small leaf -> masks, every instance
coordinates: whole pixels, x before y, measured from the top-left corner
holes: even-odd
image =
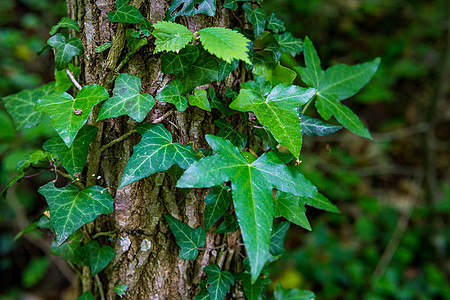
[[[239,227],[238,223],[235,217],[228,213],[224,213],[223,215],[224,217],[224,221],[220,224],[216,230],[216,233],[221,233],[236,232]]]
[[[283,22],[276,17],[274,13],[273,13],[268,17],[266,18],[267,22],[267,28],[272,30],[272,31],[276,33],[280,32],[285,31],[285,27],[284,22]]]
[[[207,111],[211,111],[210,103],[209,102],[207,97],[207,93],[205,90],[199,89],[195,89],[194,91],[194,95],[190,95],[188,96],[189,104],[194,106],[198,106],[198,107]]]
[[[205,220],[205,229],[207,230],[218,221],[225,211],[227,210],[231,203],[231,191],[229,187],[219,186],[213,186],[210,191],[205,198],[205,212],[204,216]]]
[[[193,34],[185,26],[175,23],[164,21],[159,21],[153,25],[154,29],[152,33],[156,39],[155,43],[156,47],[154,53],[165,51],[179,51],[187,45],[193,38]]]
[[[68,172],[71,175],[82,172],[86,163],[89,147],[90,142],[96,137],[97,127],[89,126],[83,126],[78,133],[71,146],[67,147],[63,140],[58,136],[46,141],[43,145],[43,149],[52,153],[58,156],[63,166]]]
[[[109,42],[106,42],[102,44],[94,49],[94,50],[96,53],[100,53],[110,48],[113,45]]]
[[[188,45],[182,49],[177,53],[169,51],[162,54],[161,57],[161,67],[162,71],[166,74],[174,74],[178,76],[182,76],[186,75],[188,71],[191,67],[193,63],[198,59],[199,53],[198,48],[192,45]]]
[[[340,213],[340,212],[337,207],[333,204],[323,195],[319,193],[315,196],[309,197],[300,197],[300,201],[304,204],[320,209],[330,212],[336,213]]]
[[[162,124],[145,123],[135,128],[142,136],[141,140],[133,149],[133,154],[128,163],[123,173],[122,179],[119,188],[141,179],[149,176],[157,172],[168,170],[172,165],[176,164],[185,169],[196,160],[196,154],[191,147],[182,145],[178,143],[172,143],[172,136],[170,132],[164,128]]]
[[[219,60],[219,67],[218,76],[217,80],[220,81],[224,80],[228,75],[238,67],[239,63],[240,62],[236,59],[234,59],[231,63],[227,63],[227,62],[223,60]]]
[[[113,290],[119,297],[123,297],[126,293],[127,290],[129,286],[129,284],[122,284],[114,286]]]
[[[53,255],[57,255],[62,257],[68,261],[72,263],[77,265],[88,266],[90,265],[89,258],[88,248],[81,245],[83,238],[81,231],[75,231],[65,242],[58,246],[56,242],[57,241],[53,241],[49,252]]]
[[[34,110],[35,105],[39,98],[52,94],[54,91],[55,85],[54,81],[38,88],[29,90],[24,90],[18,93],[1,98],[4,103],[6,111],[12,116],[16,129],[20,130],[24,128],[30,128],[35,126],[40,123],[42,117],[42,113]]]
[[[180,221],[170,215],[164,215],[166,219],[169,224],[170,228],[176,239],[177,244],[182,248],[179,255],[180,258],[193,260],[197,258],[198,254],[198,248],[204,246],[206,242],[205,232],[203,228],[199,227],[195,229]]]
[[[139,48],[147,44],[148,44],[147,38],[143,37],[135,37],[134,38],[133,33],[137,32],[132,29],[127,29],[126,32],[126,37],[127,43],[130,48],[131,53],[132,53],[136,52]]]
[[[73,86],[73,83],[68,76],[65,69],[59,70],[59,71],[55,69],[54,75],[55,77],[55,85],[54,92],[58,93],[59,92],[64,92],[66,91]],[[80,71],[80,67],[75,67],[71,64],[68,65],[69,70],[73,75],[76,80],[78,80],[78,78]]]
[[[94,300],[94,298],[93,294],[89,292],[86,292],[84,293],[79,297],[75,300]]]
[[[202,280],[200,283],[200,287],[201,289],[199,293],[195,296],[193,300],[210,300],[209,292],[208,291],[206,287],[206,280]]]
[[[343,126],[327,124],[318,119],[308,117],[308,116],[302,114],[302,113],[298,113],[301,120],[302,125],[303,133],[308,135],[311,136],[325,136],[333,133],[341,129],[342,127]]]
[[[145,118],[148,112],[151,110],[155,103],[155,99],[150,95],[146,93],[140,93],[141,89],[141,81],[139,77],[125,73],[119,75],[115,81],[115,86],[113,92],[113,96],[102,104],[101,109],[98,116],[98,120],[116,117],[123,115],[127,115],[129,116],[138,122],[142,122]]]
[[[213,17],[216,11],[216,0],[172,0],[172,4],[167,11],[167,19],[171,21],[175,20],[176,17],[181,16],[193,16],[197,14],[204,14]]]
[[[182,84],[180,80],[174,80],[167,86],[157,95],[156,100],[161,101],[168,102],[174,104],[177,110],[182,111],[186,110],[186,109],[188,105],[187,98],[183,95],[182,94],[184,90],[183,84]]]
[[[208,274],[208,278],[207,283],[209,286],[207,287],[211,300],[222,300],[226,295],[234,283],[234,278],[230,271],[225,270],[221,272],[220,267],[216,264],[212,264],[207,266],[203,270]]]
[[[115,252],[114,249],[107,245],[101,247],[97,241],[91,240],[87,245],[91,270],[91,275],[93,276],[97,274],[105,268],[108,267],[107,266],[115,256]]]
[[[221,137],[230,141],[234,145],[240,149],[240,151],[244,149],[247,143],[247,137],[243,135],[234,129],[230,123],[225,119],[218,119],[213,122],[218,126],[220,130],[217,134],[218,137]]]
[[[143,17],[139,10],[135,7],[128,4],[129,0],[117,0],[116,5],[116,11],[110,11],[108,15],[108,17],[111,22],[132,23],[139,23],[143,18]]]
[[[57,245],[61,245],[70,235],[83,225],[93,221],[98,216],[102,214],[110,214],[113,210],[113,200],[107,189],[97,186],[90,186],[80,191],[75,185],[70,184],[63,188],[56,188],[53,182],[50,182],[38,189],[38,192],[44,196],[50,208],[50,217],[56,233],[56,239]]]
[[[219,65],[216,58],[204,50],[203,47],[199,47],[199,56],[185,76],[177,78],[181,81],[183,86],[186,93],[199,86],[218,80],[219,69]]]
[[[52,27],[49,33],[50,35],[54,35],[58,30],[60,28],[69,28],[73,29],[78,32],[80,31],[80,28],[77,22],[67,17],[62,17],[62,18],[57,24]]]
[[[287,83],[292,84],[297,76],[296,72],[288,68],[283,66],[279,63],[275,65],[270,63],[261,63],[254,66],[252,72],[256,75],[258,75],[264,78],[264,80],[269,81],[273,86],[277,85],[281,83]]]
[[[240,279],[244,292],[246,299],[251,300],[260,300],[262,295],[263,295],[265,289],[265,285],[269,284],[268,283],[268,278],[258,278],[253,284],[252,282],[250,274],[244,274],[246,273],[242,274],[239,274]]]
[[[270,242],[270,248],[269,250],[271,255],[276,256],[285,254],[286,252],[283,246],[284,239],[288,229],[289,229],[290,223],[288,222],[280,222],[282,223],[274,224]]]
[[[250,41],[240,33],[231,29],[220,27],[209,27],[201,29],[197,32],[204,49],[227,62],[230,63],[235,59],[242,60],[247,63],[251,64],[248,55],[248,45]]]
[[[229,9],[236,10],[238,7],[237,0],[226,0],[223,5],[224,7]]]
[[[287,32],[283,33],[283,34],[274,36],[280,48],[280,50],[288,53],[292,56],[294,57],[298,54],[300,54],[303,50],[303,43],[301,39],[294,38],[291,33]]]
[[[309,291],[304,291],[297,289],[285,289],[280,285],[282,284],[278,284],[278,285],[275,292],[274,293],[275,300],[314,300],[315,298],[315,294]]]
[[[75,55],[81,55],[84,49],[81,40],[76,37],[71,38],[66,44],[66,39],[63,35],[59,34],[54,35],[48,39],[47,44],[55,49],[55,65],[57,70],[61,70],[64,69]]]
[[[274,218],[283,217],[295,224],[310,231],[311,231],[311,227],[306,216],[305,212],[306,210],[303,204],[304,203],[300,201],[300,197],[290,194],[283,192],[278,191],[274,199]]]
[[[260,7],[255,7],[257,8],[253,9],[250,3],[243,3],[242,7],[246,13],[247,17],[247,20],[252,24],[254,33],[255,39],[257,39],[261,36],[264,31],[267,16],[265,10]]]
[[[212,87],[208,89],[209,98],[210,96],[211,100],[211,108],[214,108],[219,110],[223,115],[230,116],[234,114],[234,110],[229,108],[227,104],[223,101],[218,98],[213,88]]]

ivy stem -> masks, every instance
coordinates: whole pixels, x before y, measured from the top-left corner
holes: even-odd
[[[216,247],[212,247],[198,248],[197,249],[201,251],[203,250],[207,251],[205,250],[212,250],[224,248],[226,245],[227,244],[223,244],[221,245]]]
[[[104,145],[100,147],[99,152],[101,153],[105,151],[107,149],[129,137],[131,135],[137,132],[135,129],[133,129],[118,138],[113,140],[107,144]]]
[[[166,113],[162,116],[154,120],[153,123],[160,123],[167,117],[173,113],[175,111],[172,109]]]
[[[29,175],[25,176],[22,177],[24,178],[31,178],[41,174],[46,171],[52,168],[53,167],[48,167],[44,169],[39,172]]]
[[[105,300],[104,290],[103,289],[102,284],[99,278],[98,274],[95,275],[95,280],[97,284],[99,291],[101,300]]]
[[[68,67],[66,67],[66,74],[67,74],[69,78],[77,89],[80,90],[82,89],[82,87],[77,81],[74,76],[70,71]]]
[[[96,239],[100,237],[109,237],[114,238],[115,231],[110,231],[106,232],[99,232],[93,235],[92,238],[92,239]]]
[[[85,188],[85,186],[80,182],[72,177],[71,175],[60,170],[55,167],[56,172],[66,178],[70,180],[73,184],[77,185],[81,190]]]
[[[313,98],[310,99],[303,108],[302,110],[302,114],[304,114],[307,110],[312,102],[315,100],[316,96],[315,94],[313,97]]]

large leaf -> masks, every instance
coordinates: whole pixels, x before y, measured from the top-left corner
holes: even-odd
[[[75,99],[67,93],[55,93],[48,96],[40,97],[35,107],[36,110],[47,113],[50,117],[53,127],[61,137],[67,146],[70,147],[77,133],[86,122],[94,106],[98,103],[108,98],[109,96],[107,92],[103,87],[94,84],[84,87],[77,95]]]
[[[302,113],[298,113],[302,124],[303,132],[303,133],[308,135],[311,136],[323,136],[331,134],[341,129],[342,127],[343,126],[327,124],[318,119],[308,117],[308,116],[302,114]]]
[[[203,269],[208,275],[208,279],[207,281],[208,287],[207,287],[211,300],[222,300],[226,295],[230,289],[230,288],[234,283],[234,278],[232,274],[228,270],[221,271],[220,267],[216,264],[212,264],[207,266]]]
[[[170,228],[176,239],[177,244],[181,247],[181,250],[178,257],[185,259],[196,259],[198,255],[198,248],[204,246],[206,242],[205,230],[201,227],[194,229],[170,215],[164,215],[166,219],[169,224]]]
[[[57,136],[51,139],[46,141],[43,145],[43,149],[57,155],[59,158],[64,168],[72,175],[82,172],[86,162],[88,154],[89,146],[90,142],[94,139],[98,128],[91,126],[83,126],[78,133],[71,146],[67,147],[63,140]]]
[[[135,7],[128,4],[129,0],[117,0],[116,3],[116,11],[110,11],[108,15],[108,17],[111,22],[134,23],[139,23],[143,18],[143,17],[139,10]]]
[[[284,84],[280,84],[275,87],[268,93],[262,93],[260,88],[256,82],[248,82],[241,85],[242,87],[238,97],[230,104],[231,108],[241,111],[253,111],[261,124],[268,127],[277,141],[289,149],[294,156],[298,157],[300,153],[302,142],[302,129],[301,122],[297,114],[297,107],[305,103],[314,96],[315,90],[303,88],[294,85]]]
[[[50,35],[54,35],[58,30],[60,28],[69,28],[73,29],[78,32],[80,31],[80,27],[77,22],[67,17],[62,17],[62,18],[56,25],[52,26],[52,27],[49,33]]]
[[[96,275],[105,268],[108,267],[107,266],[115,256],[115,252],[113,248],[106,245],[101,247],[97,241],[93,240],[87,244],[87,249],[89,254],[89,258],[92,276]]]
[[[305,213],[306,211],[302,201],[300,201],[300,197],[290,194],[278,191],[274,199],[274,217],[283,217],[291,222],[308,230],[312,230]]]
[[[267,16],[265,10],[260,7],[255,7],[257,8],[253,9],[250,3],[243,3],[242,7],[246,13],[247,17],[247,20],[252,24],[254,33],[255,39],[257,39],[261,36],[264,31]]]
[[[69,63],[72,58],[76,55],[81,55],[84,49],[81,40],[76,37],[71,38],[66,44],[66,39],[63,35],[58,33],[59,34],[54,35],[48,39],[47,44],[55,49],[55,65],[57,70],[61,70],[65,68]]]
[[[194,62],[191,68],[188,73],[184,76],[178,78],[181,82],[186,93],[199,86],[218,80],[219,72],[219,65],[216,58],[204,50],[202,46],[199,49],[199,55],[198,59]]]
[[[273,226],[273,231],[271,236],[270,245],[270,254],[274,256],[285,254],[286,252],[283,245],[284,239],[288,229],[289,229],[290,223],[288,222],[280,222],[282,223],[278,223]]]
[[[140,93],[141,87],[141,81],[139,77],[125,73],[121,73],[116,79],[112,97],[103,103],[98,118],[99,120],[108,118],[117,117],[123,115],[127,115],[129,116],[138,122],[142,122],[155,103],[155,99],[150,95],[146,93]]]
[[[134,148],[133,154],[128,163],[124,171],[120,185],[122,187],[136,181],[149,176],[157,172],[168,170],[172,165],[176,164],[182,168],[185,169],[196,160],[196,154],[191,147],[182,145],[178,143],[172,143],[172,136],[170,132],[164,128],[162,124],[145,123],[135,128],[142,136],[141,140]]]
[[[188,43],[192,41],[193,35],[185,26],[175,23],[164,21],[159,21],[153,25],[154,29],[152,33],[156,39],[155,43],[156,47],[155,48],[154,53],[165,51],[178,51],[185,47]]]
[[[97,186],[90,186],[80,191],[75,185],[70,184],[63,188],[56,188],[53,182],[49,182],[38,190],[45,198],[50,208],[50,217],[56,233],[56,239],[57,245],[61,245],[72,233],[85,224],[93,221],[98,216],[102,214],[108,214],[112,213],[114,204],[112,198],[107,189]]]
[[[240,33],[231,29],[220,27],[207,27],[209,28],[204,28],[198,31],[199,38],[205,50],[213,54],[228,63],[231,63],[235,59],[242,60],[247,63],[251,64],[248,55],[248,46],[250,41]]]
[[[54,73],[55,79],[55,86],[54,91],[57,92],[63,92],[67,91],[70,87],[72,87],[73,83],[68,76],[65,69],[57,71],[56,68]],[[78,80],[78,76],[80,72],[80,67],[76,67],[71,64],[68,65],[69,70],[74,76],[75,79]]]
[[[274,293],[275,300],[315,300],[315,296],[313,292],[296,289],[286,289],[281,286],[281,284],[278,284],[278,285],[275,292]]]
[[[188,71],[196,60],[198,58],[199,54],[198,48],[192,45],[188,45],[178,52],[179,53],[169,51],[161,55],[161,67],[162,71],[166,74],[174,74],[178,76],[182,76],[186,75]]]
[[[161,101],[168,102],[174,104],[177,110],[181,111],[185,111],[187,109],[188,103],[186,96],[182,95],[184,91],[184,87],[181,81],[176,79],[177,80],[174,80],[167,86],[157,95],[156,100]]]
[[[214,16],[216,11],[216,0],[173,0],[172,3],[167,12],[167,18],[172,21],[179,16],[193,16],[197,14],[204,14],[210,16]]]
[[[288,53],[292,56],[296,56],[296,54],[300,54],[302,52],[303,48],[303,43],[301,39],[294,38],[291,33],[287,32],[284,33],[280,35],[275,35],[275,38],[280,48],[280,50]]]
[[[42,117],[42,113],[34,110],[35,105],[39,98],[49,95],[54,92],[55,84],[56,83],[52,82],[35,89],[25,90],[18,93],[7,96],[2,98],[7,112],[12,116],[16,129],[20,130],[24,128],[30,128],[35,126],[40,122]]]
[[[222,184],[230,179],[232,183],[232,193],[234,205],[250,262],[251,266],[252,280],[255,281],[259,275],[266,261],[269,250],[272,222],[273,218],[272,189],[274,188],[298,195],[308,194],[313,196],[317,193],[316,188],[308,181],[299,177],[291,170],[282,164],[274,163],[269,156],[265,154],[257,159],[242,155],[237,148],[228,141],[216,136],[206,135],[206,139],[209,145],[216,151],[215,155],[203,158],[190,166],[179,180],[176,186],[189,188],[198,187],[209,187]]]
[[[213,186],[205,199],[205,212],[204,216],[205,220],[205,229],[207,230],[218,221],[223,214],[228,208],[231,202],[231,195],[229,187],[219,186]]]

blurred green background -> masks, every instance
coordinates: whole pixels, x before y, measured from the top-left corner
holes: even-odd
[[[450,211],[450,178],[448,173],[450,158],[450,109],[448,105],[449,85],[449,1],[353,0],[342,1],[332,0],[278,0],[263,2],[264,8],[285,22],[287,29],[299,38],[310,37],[318,51],[324,68],[337,63],[356,64],[381,56],[382,63],[375,77],[361,93],[346,102],[368,126],[374,137],[373,142],[344,131],[325,137],[305,137],[302,155],[302,171],[342,211],[340,215],[309,209],[307,213],[314,231],[308,232],[292,225],[284,242],[289,254],[271,267],[273,273],[271,289],[281,282],[285,288],[309,289],[315,292],[318,299],[450,299],[450,260],[448,215]],[[0,292],[0,299],[71,299],[73,292],[70,280],[74,277],[65,263],[57,257],[48,255],[51,236],[42,232],[25,235],[14,242],[14,236],[40,214],[46,205],[36,192],[39,186],[52,179],[44,176],[26,178],[9,190],[6,199],[0,198]],[[65,13],[65,1],[47,0],[1,0],[0,21],[0,97],[53,80],[53,62],[48,51],[37,55],[49,36],[48,31]],[[0,189],[15,175],[15,165],[22,157],[40,148],[43,142],[54,134],[44,122],[36,128],[15,132],[10,118],[0,105]],[[285,66],[303,64],[301,56],[295,60],[286,56],[282,60]]]

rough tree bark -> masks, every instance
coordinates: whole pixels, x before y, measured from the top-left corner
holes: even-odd
[[[88,185],[98,184],[108,188],[115,201],[115,212],[110,216],[102,216],[84,228],[85,237],[89,237],[100,231],[116,231],[113,241],[102,238],[104,243],[112,245],[116,252],[116,256],[106,270],[100,274],[99,278],[91,279],[88,270],[83,270],[79,279],[81,292],[92,291],[98,298],[101,294],[99,287],[100,281],[106,299],[117,299],[112,287],[118,284],[129,284],[127,299],[192,299],[199,290],[199,283],[203,275],[202,268],[212,262],[223,264],[232,269],[239,268],[239,236],[231,235],[226,237],[227,248],[201,251],[196,262],[178,258],[179,249],[162,214],[170,214],[194,228],[203,225],[204,197],[208,190],[198,189],[186,194],[175,188],[175,182],[165,173],[158,173],[118,190],[121,175],[132,153],[132,148],[140,139],[139,133],[133,135],[102,153],[98,151],[99,147],[131,130],[137,124],[127,116],[96,123],[99,129],[97,137],[91,146],[86,177]],[[153,55],[153,40],[149,38],[149,44],[140,49],[127,64],[118,70],[119,63],[128,52],[125,37],[125,28],[135,28],[134,24],[111,23],[108,19],[108,12],[115,9],[115,0],[67,0],[69,16],[81,25],[81,36],[85,51],[78,61],[81,68],[81,83],[85,85],[96,83],[102,85],[111,93],[115,77],[120,73],[126,72],[140,77],[142,81],[142,91],[155,96],[172,78],[161,72],[159,54]],[[184,112],[174,111],[163,123],[172,133],[175,142],[193,142],[194,149],[207,146],[203,135],[216,132],[212,114],[195,107],[190,107]],[[229,15],[229,10],[221,9],[222,1],[217,1],[217,10],[215,18],[199,15],[192,18],[182,17],[178,19],[192,31],[208,26],[223,26],[232,27],[236,17]],[[165,13],[170,4],[170,0],[136,0],[129,3],[139,8],[142,14],[153,23],[164,19]],[[160,117],[173,108],[171,104],[164,105],[157,103],[144,121],[150,122]],[[211,230],[207,234],[206,248],[220,245],[225,242]],[[96,53],[94,49],[106,41],[113,42],[109,52]],[[239,76],[236,70],[227,80],[229,85]],[[146,251],[141,247],[145,239],[150,243],[150,249]],[[219,94],[224,93],[224,86],[214,86]]]

